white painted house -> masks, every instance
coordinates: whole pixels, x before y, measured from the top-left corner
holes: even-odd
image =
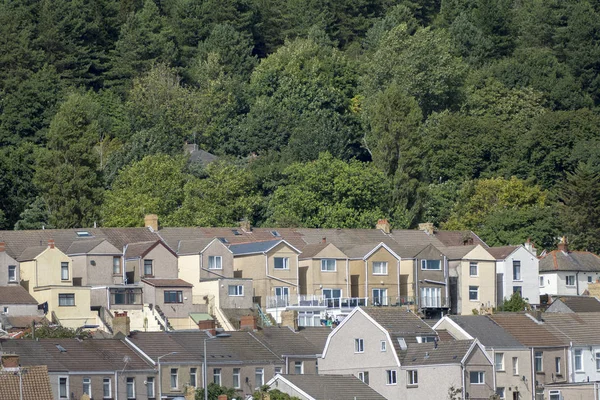
[[[514,292],[520,292],[522,297],[528,301],[531,305],[540,305],[540,297],[539,261],[535,254],[523,245],[517,246],[490,247],[486,250],[496,258],[497,298],[497,305],[501,305],[505,299],[509,299]]]

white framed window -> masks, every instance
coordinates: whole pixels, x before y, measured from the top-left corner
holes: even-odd
[[[574,358],[575,370],[579,372],[583,371],[582,355],[582,351],[581,349],[577,349],[575,350],[574,351]]]
[[[136,395],[135,388],[135,378],[133,377],[127,377],[126,380],[126,385],[127,399],[135,399]]]
[[[408,370],[407,373],[407,385],[410,386],[417,386],[418,384],[418,371],[416,370]]]
[[[587,277],[587,281],[588,283],[592,283],[593,282],[593,278],[591,275]]]
[[[567,275],[566,278],[566,286],[575,286],[575,275]]]
[[[11,282],[16,282],[17,279],[16,274],[16,266],[14,265],[9,265],[8,268],[8,281]]]
[[[472,301],[478,301],[479,299],[479,287],[477,286],[469,286],[469,300]]]
[[[367,371],[360,371],[362,372],[358,372],[358,378],[364,383],[368,385],[369,383],[369,372]]]
[[[543,370],[543,352],[536,351],[534,354],[534,368],[535,372],[542,372]]]
[[[513,280],[517,281],[521,281],[521,264],[520,260],[513,260]]]
[[[386,352],[387,348],[387,342],[385,340],[381,340],[383,341],[380,341],[380,351],[382,352]]]
[[[289,269],[289,258],[287,257],[275,257],[274,260],[274,268],[277,269],[281,269],[285,270]]]
[[[241,389],[241,379],[240,368],[234,368],[233,371],[233,388],[239,389],[240,387]]]
[[[255,368],[255,388],[259,388],[264,385],[264,368]]]
[[[59,306],[75,306],[75,294],[70,293],[69,295],[68,293],[58,294],[59,300]]]
[[[146,377],[146,383],[147,397],[150,399],[155,398],[155,381],[154,377],[150,376],[148,377]]]
[[[303,374],[304,374],[304,366],[302,361],[295,361],[294,364],[294,373],[298,375]]]
[[[197,387],[197,368],[193,367],[195,368],[190,368],[190,386],[195,387],[193,388]]]
[[[504,353],[495,353],[495,365],[496,371],[504,371]]]
[[[322,259],[321,262],[321,271],[326,272],[335,272],[336,270],[336,259]]]
[[[381,306],[382,305],[388,305],[387,289],[383,288],[376,288],[372,290],[372,299],[373,305]]]
[[[282,372],[282,367],[275,367],[275,374],[281,374]]]
[[[243,285],[229,285],[228,288],[228,292],[229,296],[243,296]]]
[[[562,400],[561,391],[559,390],[550,390],[549,393],[549,400]]]
[[[164,291],[164,303],[183,303],[183,291],[172,290],[170,291]]]
[[[171,368],[170,371],[170,385],[172,389],[177,389],[178,387],[178,369],[176,368]]]
[[[555,357],[555,370],[557,375],[560,375],[561,373],[561,357]]]
[[[372,270],[373,275],[387,275],[388,273],[388,263],[383,261],[374,261],[372,265]]]
[[[364,351],[364,341],[362,338],[358,338],[356,339],[355,340],[355,353],[363,353]]]
[[[211,269],[222,269],[222,257],[220,256],[208,256],[208,268]]]
[[[595,355],[596,367],[597,371],[600,371],[600,352],[596,352]]]
[[[82,383],[83,381],[82,392],[84,394],[86,394],[91,397],[92,394],[91,389],[91,378],[87,377],[85,379],[84,377]]]
[[[506,398],[505,395],[505,388],[503,387],[497,387],[496,391],[496,395],[502,400]]]
[[[469,272],[470,276],[475,277],[479,276],[478,275],[478,263],[476,262],[470,262]]]
[[[149,259],[144,259],[144,276],[153,276],[153,260]]]
[[[106,399],[112,398],[112,392],[111,383],[111,379],[109,378],[103,378],[103,398]]]
[[[66,399],[68,398],[69,388],[69,382],[68,377],[59,377],[59,385],[58,389],[59,399]]]
[[[61,262],[61,280],[65,281],[68,280],[69,280],[69,263],[67,262]]]
[[[421,291],[421,302],[420,307],[430,307],[437,308],[441,307],[441,288],[429,287],[422,287],[420,291]]]
[[[214,368],[213,371],[213,383],[217,384],[217,385],[221,386],[221,368]]]
[[[512,371],[514,376],[519,375],[519,370],[518,357],[512,357]]]
[[[397,371],[395,370],[386,370],[386,385],[396,385],[397,383]]]
[[[539,285],[540,287],[544,287],[545,283],[544,285],[544,276],[542,275],[543,276],[539,276]]]
[[[421,269],[424,270],[441,270],[441,260],[421,260]]]
[[[470,383],[473,384],[485,384],[485,372],[483,371],[471,371],[469,375],[470,377]]]
[[[119,275],[122,273],[121,266],[121,257],[117,256],[114,256],[113,259],[113,275]]]

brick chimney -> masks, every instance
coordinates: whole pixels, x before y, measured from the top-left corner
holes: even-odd
[[[379,229],[383,231],[384,233],[389,234],[391,230],[391,227],[387,219],[379,219],[376,226],[376,229]]]
[[[256,319],[253,315],[250,315],[246,316],[241,316],[240,319],[240,330],[248,330],[253,331],[257,329],[257,323]]]
[[[568,241],[566,237],[564,236],[562,236],[558,244],[558,250],[561,251],[568,253],[569,249],[568,248]]]
[[[147,214],[144,219],[144,223],[145,227],[149,228],[154,232],[158,231],[158,216],[155,214]]]
[[[0,242],[0,252],[4,252],[6,247],[5,244],[5,242]]]
[[[48,240],[48,246],[50,249],[54,249],[55,247],[55,241],[53,239],[49,239],[51,240]]]
[[[246,220],[248,219],[244,219],[239,222],[239,227],[245,232],[250,232],[252,231],[252,227],[250,221]]]
[[[322,237],[321,243],[323,244],[327,243],[327,241],[326,237]]]
[[[18,369],[19,367],[19,356],[15,354],[2,354],[1,359],[2,370],[3,369]]]
[[[536,250],[534,243],[530,241],[532,240],[529,237],[523,246],[529,251],[535,255],[537,255],[537,248]]]
[[[430,222],[425,222],[427,223],[421,223],[418,225],[418,229],[423,231],[427,233],[429,235],[433,235],[435,230],[434,224]]]
[[[116,312],[112,322],[113,322],[113,335],[118,335],[116,334],[121,333],[126,336],[129,336],[130,332],[130,319],[128,316],[126,311],[122,312]]]

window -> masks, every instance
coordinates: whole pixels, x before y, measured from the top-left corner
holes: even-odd
[[[213,382],[218,385],[221,386],[221,368],[214,368],[213,371]]]
[[[373,263],[373,275],[387,275],[388,271],[387,270],[387,262],[375,261]]]
[[[386,351],[386,347],[387,343],[385,340],[382,340],[380,343],[380,348],[381,352],[385,352]]]
[[[518,293],[522,298],[522,286],[513,286],[513,294],[516,293]]]
[[[264,369],[262,368],[255,368],[255,387],[258,388],[259,388],[264,385]]]
[[[69,280],[69,263],[67,262],[61,262],[61,280],[66,281],[64,280]]]
[[[149,260],[145,259],[144,262],[144,276],[153,276],[153,260]]]
[[[512,367],[513,375],[519,375],[518,361],[518,357],[512,357]]]
[[[183,298],[182,291],[165,291],[164,294],[164,303],[183,303]]]
[[[368,385],[369,383],[369,372],[367,371],[363,371],[358,373],[358,378],[364,383]]]
[[[342,290],[340,289],[333,289],[329,288],[325,289],[326,288],[322,289],[323,297],[328,300],[326,300],[327,306],[330,307],[339,307],[340,305],[340,300],[342,296]]]
[[[272,236],[276,237],[280,237],[281,236],[279,232],[274,230],[275,231],[271,231]]]
[[[441,289],[432,287],[421,287],[421,307],[432,307],[437,308],[441,307]]]
[[[282,372],[282,367],[275,367],[275,374],[281,374]]]
[[[410,386],[414,386],[418,385],[418,371],[416,370],[408,370],[407,373],[408,373],[407,380],[407,385]]]
[[[64,399],[68,398],[68,391],[69,393],[68,386],[68,377],[59,377],[59,397],[60,399]]]
[[[424,270],[441,270],[441,261],[439,260],[421,260],[421,269]]]
[[[303,368],[303,362],[301,361],[295,361],[294,366],[294,373],[298,375],[302,374],[304,373]]]
[[[121,257],[117,256],[113,257],[113,275],[119,275],[122,273],[121,266]]]
[[[171,368],[170,373],[170,384],[172,389],[178,388],[178,369],[176,368]]]
[[[470,276],[478,276],[478,263],[476,262],[470,262]]]
[[[396,370],[386,370],[386,385],[396,385],[397,383],[397,374]]]
[[[275,257],[274,260],[274,268],[277,269],[289,269],[289,258],[285,257]]]
[[[229,296],[243,296],[243,285],[229,285],[228,288],[228,292]]]
[[[82,393],[85,394],[86,394],[91,397],[91,378],[83,378],[83,384]]]
[[[197,386],[197,368],[190,368],[190,386],[195,387]]]
[[[576,349],[578,350],[574,350],[575,368],[576,371],[583,371],[582,358],[582,350],[580,349]]]
[[[505,388],[503,387],[497,387],[496,391],[496,395],[501,399],[505,399]]]
[[[596,368],[599,372],[600,370],[600,352],[596,352],[595,356],[597,357],[595,357],[596,363]]]
[[[373,300],[373,305],[381,306],[382,305],[388,305],[387,289],[381,288],[377,288],[372,290]]]
[[[478,301],[479,298],[478,293],[478,286],[469,286],[469,300],[474,301]]]
[[[588,283],[592,283],[593,282],[593,278],[591,275],[587,277],[587,281]]]
[[[363,353],[364,351],[364,341],[362,338],[358,338],[356,339],[355,340],[355,353]]]
[[[9,308],[5,306],[4,308],[3,306],[3,311],[6,315],[7,314],[9,313]]]
[[[521,279],[521,265],[520,260],[513,260],[513,280],[520,281]]]
[[[73,294],[59,294],[59,306],[75,306],[75,295]]]
[[[539,278],[539,285],[540,287],[544,287],[544,278],[545,277],[541,276]]]
[[[14,282],[17,280],[16,273],[16,266],[14,265],[9,265],[8,268],[8,281],[10,282]]]
[[[233,388],[241,388],[241,383],[240,376],[241,378],[240,372],[240,368],[234,368],[233,371]],[[279,374],[281,372],[280,370]]]
[[[561,357],[555,357],[555,370],[557,375],[560,375],[561,373]]]
[[[495,353],[495,367],[497,371],[504,371],[504,353]]]
[[[485,375],[484,371],[471,371],[469,377],[470,375],[470,383],[473,384],[484,384],[485,382]]]
[[[435,343],[436,339],[436,337],[434,336],[417,336],[416,338],[418,343]]]
[[[126,383],[127,399],[135,399],[135,378],[131,377],[127,377],[126,379]]]
[[[220,256],[209,256],[208,259],[208,268],[211,269],[222,269],[222,257]]]
[[[560,400],[562,399],[560,390],[550,390],[549,393],[549,400]]]
[[[575,275],[567,275],[566,278],[566,286],[575,286]]]
[[[147,377],[146,380],[147,397],[150,399],[155,397],[155,384],[154,377]]]
[[[107,399],[112,397],[111,383],[111,379],[109,378],[104,378],[103,381],[103,398]]]
[[[534,361],[534,366],[535,372],[542,372],[543,368],[543,353],[541,352],[535,352]]]
[[[334,259],[322,259],[321,262],[321,271],[325,271],[329,272],[336,271],[336,260]]]

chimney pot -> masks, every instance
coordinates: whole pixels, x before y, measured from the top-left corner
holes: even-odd
[[[145,227],[149,228],[154,232],[158,231],[158,216],[155,214],[147,214],[145,217],[144,221]]]

